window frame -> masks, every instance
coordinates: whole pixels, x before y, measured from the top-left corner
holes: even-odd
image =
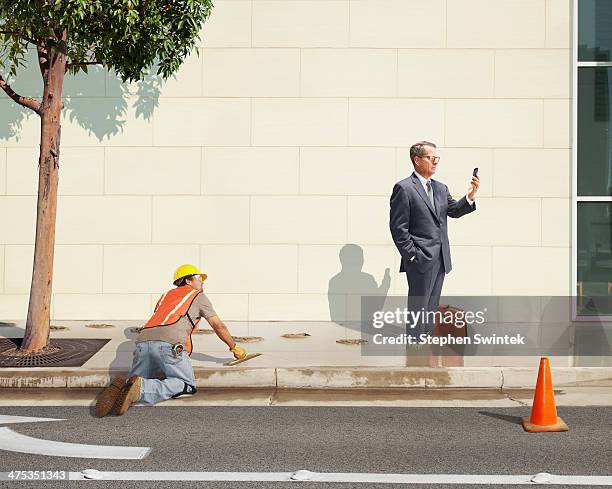
[[[612,314],[606,314],[586,316],[577,314],[578,296],[578,272],[577,268],[578,264],[577,227],[578,205],[582,202],[612,202],[612,196],[597,196],[579,197],[577,188],[578,184],[577,138],[578,128],[578,68],[601,67],[612,67],[612,61],[591,61],[587,62],[578,60],[578,5],[581,0],[572,0],[572,79],[571,132],[571,157],[572,163],[571,174],[572,188],[571,227],[572,231],[571,244],[571,295],[574,299],[572,303],[572,322],[612,321]]]

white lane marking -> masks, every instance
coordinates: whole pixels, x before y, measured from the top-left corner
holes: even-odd
[[[311,472],[307,470],[298,470],[297,472],[293,473],[290,477],[291,480],[302,481],[306,481],[311,479],[314,474]]]
[[[62,421],[66,419],[43,418],[33,417],[14,416],[6,415],[0,415],[0,424],[21,423],[39,422],[52,421]]]
[[[538,484],[533,482],[534,475],[514,475],[442,474],[395,474],[373,473],[324,473],[310,472],[308,480],[294,483],[318,482],[341,483],[376,483],[399,484],[452,484],[531,485]],[[223,481],[240,482],[244,481],[265,482],[290,482],[296,480],[291,478],[297,473],[306,471],[295,472],[100,472],[101,480],[178,481]],[[555,475],[551,473],[545,484],[549,485],[612,486],[612,476]],[[86,478],[82,472],[69,472],[69,480],[82,480]]]
[[[0,449],[3,450],[30,454],[63,457],[82,458],[111,459],[144,459],[149,453],[151,448],[141,447],[103,446],[67,443],[34,438],[20,434],[3,426],[0,430]]]
[[[530,481],[536,483],[547,483],[554,477],[552,474],[545,472],[541,473],[538,473],[531,477]]]
[[[81,472],[82,475],[87,479],[99,480],[102,479],[102,475],[101,475],[100,471],[99,471],[95,469],[86,469]]]

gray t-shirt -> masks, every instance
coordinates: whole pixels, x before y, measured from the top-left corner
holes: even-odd
[[[136,343],[147,341],[163,341],[172,344],[180,343],[185,344],[186,339],[190,334],[192,329],[192,325],[187,316],[185,315],[172,325],[151,327],[143,329],[135,338]],[[202,292],[196,296],[187,312],[196,325],[200,318],[208,319],[217,315],[209,298]]]

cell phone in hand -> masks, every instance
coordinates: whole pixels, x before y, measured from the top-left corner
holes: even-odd
[[[474,167],[473,173],[473,177],[479,176],[478,175],[478,170],[479,170],[477,166],[475,169]]]

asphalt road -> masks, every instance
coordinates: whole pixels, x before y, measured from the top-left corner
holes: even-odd
[[[105,471],[169,471],[290,472],[302,469],[319,472],[470,474],[534,474],[542,472],[564,475],[612,475],[612,407],[564,408],[559,412],[571,429],[568,433],[525,434],[520,425],[520,417],[528,414],[529,408],[401,408],[377,407],[135,407],[122,417],[95,418],[85,407],[0,407],[0,414],[67,419],[63,421],[4,425],[19,433],[36,438],[73,443],[152,447],[150,455],[143,460],[104,460],[51,457],[0,451],[0,473],[15,470],[61,470],[78,472],[85,469]],[[137,487],[283,488],[303,484],[308,488],[339,488],[440,487],[432,485],[408,485],[292,482],[288,483],[237,482],[135,482],[74,481],[70,482],[0,482],[0,487],[79,487],[85,484],[126,489]],[[484,487],[451,485],[446,487]],[[493,487],[523,487],[497,485]]]

